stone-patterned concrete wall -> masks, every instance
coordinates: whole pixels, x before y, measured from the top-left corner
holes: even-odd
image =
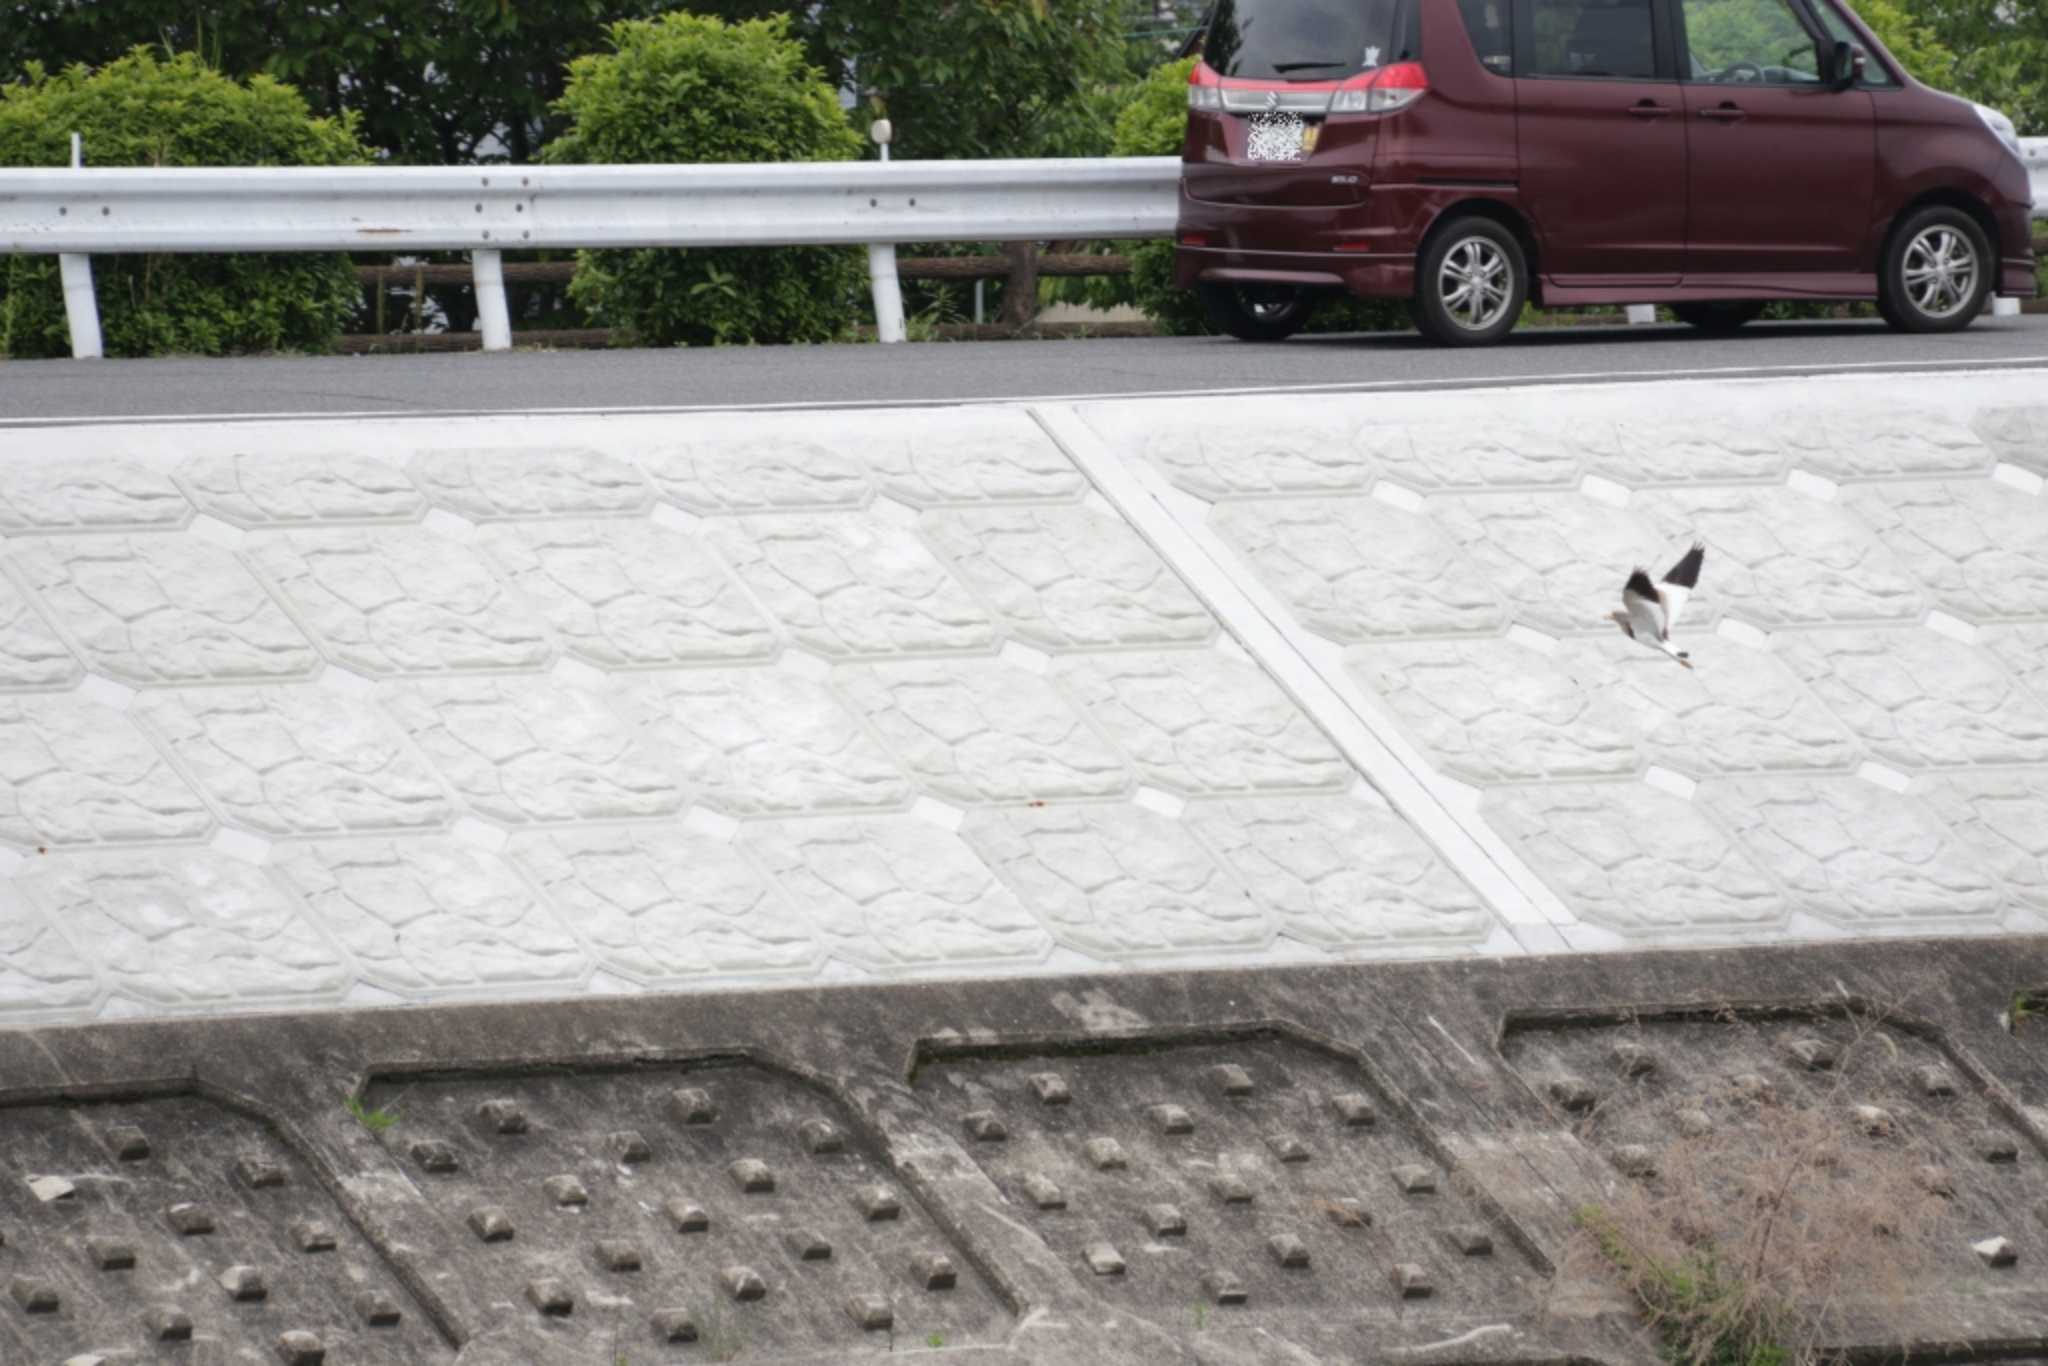
[[[1024,410],[680,419],[551,431],[506,423],[218,428],[10,436],[0,485],[0,1024],[157,1013],[737,986],[803,978],[1038,971],[1057,965],[1470,948],[1496,931],[1482,901],[1384,800]]]
[[[1116,452],[1145,466],[1170,512],[1280,615],[1296,643],[1451,807],[1475,811],[1502,862],[1557,899],[1553,921],[1566,945],[2039,927],[2048,848],[2048,444],[2048,408],[2011,405],[2025,384],[1946,378],[1908,400],[1890,381],[1854,379],[1415,396],[1231,399],[1083,407],[1082,416]],[[1662,573],[1695,538],[1707,544],[1704,573],[1677,635],[1693,670],[1631,644],[1606,619],[1632,566]]]
[[[1909,403],[1885,377],[1789,383],[1133,403],[1069,408],[87,429],[9,433],[0,488],[0,1026],[174,1012],[741,987],[779,981],[1041,973],[1106,965],[1295,962],[2048,926],[2048,521],[2037,411],[2009,402],[2025,376],[1955,377]],[[1603,618],[1631,565],[1664,566],[1693,535],[1708,542],[1707,572],[1681,632],[1695,671],[1629,645]]]

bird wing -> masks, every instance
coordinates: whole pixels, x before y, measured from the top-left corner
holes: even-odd
[[[1703,543],[1695,542],[1684,556],[1665,575],[1659,595],[1664,607],[1666,637],[1679,620],[1684,607],[1697,583],[1705,548]]]
[[[1644,570],[1637,568],[1631,575],[1623,590],[1623,603],[1636,635],[1646,642],[1663,640],[1666,633],[1667,614],[1657,586],[1652,583]]]

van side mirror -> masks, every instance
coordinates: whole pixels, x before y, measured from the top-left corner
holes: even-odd
[[[1867,54],[1861,47],[1845,41],[1838,41],[1833,47],[1831,64],[1832,84],[1837,91],[1846,90],[1854,86],[1863,78]]]

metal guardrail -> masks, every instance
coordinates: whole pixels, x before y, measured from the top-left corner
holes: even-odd
[[[844,162],[759,165],[10,170],[0,172],[0,251],[42,253],[499,250],[516,248],[706,247],[1156,237],[1172,232],[1179,165],[1175,158],[1053,160]]]
[[[0,170],[0,253],[59,254],[75,355],[98,356],[101,347],[89,258],[96,253],[469,250],[486,350],[510,349],[511,336],[501,253],[508,249],[866,244],[883,340],[901,340],[902,314],[894,248],[905,242],[1142,239],[1169,236],[1175,225],[1178,159],[1165,157],[975,161],[834,162],[763,165]],[[2023,139],[2037,219],[2048,219],[2048,138]]]
[[[1142,239],[1172,234],[1179,160],[1160,158],[796,163],[763,165],[0,170],[0,251],[61,255],[76,355],[98,354],[98,326],[90,279],[90,255],[139,252],[470,251],[486,350],[512,345],[501,254],[506,249],[842,245],[866,245],[883,340],[902,340],[901,305],[894,246],[905,242]]]

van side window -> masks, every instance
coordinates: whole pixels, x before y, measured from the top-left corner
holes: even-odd
[[[1531,0],[1530,11],[1533,23],[1531,68],[1525,75],[1557,77],[1657,79],[1651,0]]]
[[[1459,9],[1480,61],[1490,71],[1499,76],[1512,76],[1514,72],[1508,0],[1459,0]]]
[[[1849,25],[1829,0],[1810,0],[1812,10],[1817,14],[1831,42],[1847,42],[1856,47],[1868,48],[1864,41]],[[1895,89],[1899,84],[1873,52],[1867,56],[1863,77],[1858,83],[1861,88]]]
[[[1709,84],[1816,85],[1820,80],[1820,58],[1816,43],[1785,0],[1681,0],[1688,57],[1682,68],[1688,81]]]

